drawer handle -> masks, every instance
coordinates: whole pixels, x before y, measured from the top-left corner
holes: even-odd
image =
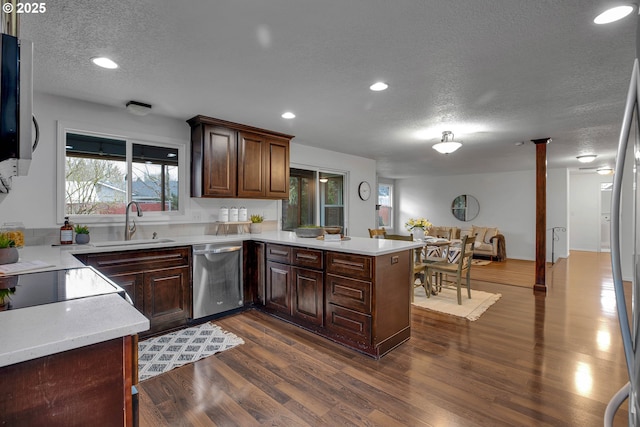
[[[297,259],[301,259],[315,261],[319,258],[318,257],[317,255],[301,254],[297,254],[296,257]]]
[[[364,270],[364,264],[350,261],[337,259],[338,260],[334,260],[334,264],[336,264],[351,268],[356,268],[362,270]]]
[[[270,249],[270,253],[274,255],[278,255],[287,256],[288,254],[288,252],[287,251],[277,250],[272,249],[271,251]]]

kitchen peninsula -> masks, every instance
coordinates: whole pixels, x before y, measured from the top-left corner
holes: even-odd
[[[49,267],[41,270],[54,270],[83,267],[76,255],[119,251],[186,246],[203,243],[222,243],[245,240],[245,305],[259,307],[272,314],[374,357],[379,357],[407,339],[410,334],[409,323],[411,259],[411,249],[421,247],[419,243],[353,237],[346,241],[333,242],[297,237],[292,232],[274,231],[260,234],[219,236],[210,235],[173,237],[158,243],[142,243],[138,245],[112,246],[75,245],[70,247],[52,246],[28,246],[20,250],[20,261],[44,261]],[[0,367],[67,350],[56,345],[48,347],[42,345],[37,352],[33,352],[31,343],[22,346],[21,334],[36,340],[41,327],[52,328],[50,309],[65,313],[66,306],[87,303],[80,300],[23,309],[0,312],[0,323],[9,327],[0,328],[0,340],[4,343],[0,352]],[[64,328],[55,328],[44,334],[53,342],[67,341],[77,328],[77,345],[86,344],[86,321],[76,319]],[[94,301],[99,307],[89,310],[95,313],[112,310],[104,297]],[[94,316],[96,328],[109,329],[113,326],[104,322],[105,315]],[[132,334],[145,329],[137,324],[137,331],[125,331]],[[74,314],[80,315],[81,311],[72,310]],[[310,276],[320,281],[312,282]]]

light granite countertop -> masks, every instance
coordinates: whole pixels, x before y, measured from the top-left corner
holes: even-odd
[[[0,340],[3,344],[0,349],[0,367],[143,331],[149,329],[149,321],[131,305],[118,295],[102,295],[62,302],[0,312]],[[142,241],[105,246],[103,241],[85,245],[43,246],[29,246],[19,249],[20,261],[42,261],[46,266],[28,272],[64,269],[85,266],[72,255],[116,251],[161,248],[211,243],[225,243],[250,240],[372,256],[377,256],[421,247],[423,243],[355,237],[340,242],[327,242],[313,238],[299,238],[293,232],[273,231],[259,234],[246,234],[219,236],[214,235],[174,237],[157,242]]]

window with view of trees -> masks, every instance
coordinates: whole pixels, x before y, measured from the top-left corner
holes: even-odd
[[[284,201],[282,205],[282,230],[293,230],[297,227],[304,225],[337,225],[344,226],[345,207],[344,202],[344,174],[340,173],[290,168],[290,186],[289,199]]]
[[[170,212],[179,210],[179,182],[178,165],[179,151],[177,147],[166,147],[149,144],[133,143],[129,141],[77,133],[67,133],[65,144],[65,161],[64,188],[65,194],[64,215],[97,215],[124,214],[128,201],[138,201],[145,212],[161,211]],[[129,183],[128,176],[133,177]]]

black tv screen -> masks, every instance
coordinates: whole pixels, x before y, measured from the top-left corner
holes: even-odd
[[[0,161],[18,157],[18,130],[19,120],[18,116],[19,108],[19,50],[17,38],[6,34],[2,34],[1,42],[0,71]]]

